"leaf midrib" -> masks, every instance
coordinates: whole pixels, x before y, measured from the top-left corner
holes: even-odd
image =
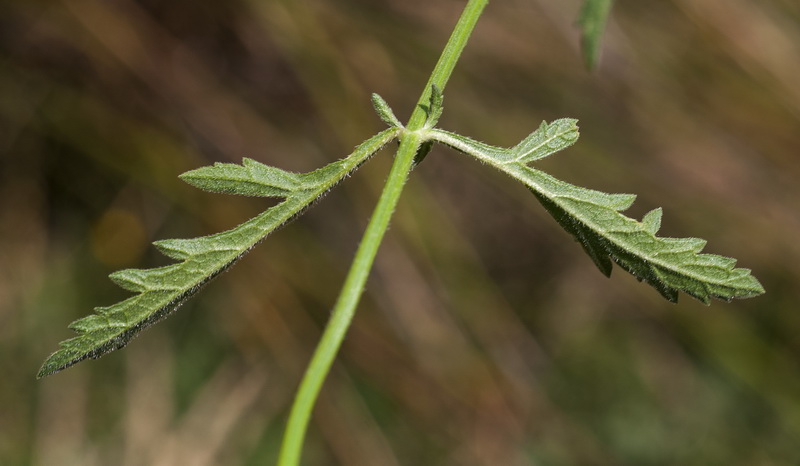
[[[521,180],[530,188],[554,202],[574,219],[605,239],[624,250],[641,258],[644,262],[657,265],[662,268],[687,277],[705,285],[709,282],[733,289],[737,288],[725,282],[714,281],[690,271],[659,260],[643,253],[638,248],[632,248],[626,243],[621,243],[618,238],[604,235],[607,230],[590,221],[586,221],[583,217],[576,215],[574,211],[564,206],[558,199],[567,198],[586,203],[588,201],[567,195],[558,195],[546,189],[539,183],[526,176],[520,176],[514,169],[532,170],[543,173],[517,161],[502,162],[470,149],[468,145],[460,140],[462,136],[442,130],[436,130],[436,139],[461,151],[467,153],[517,179]],[[609,208],[593,204],[605,209]],[[730,274],[730,270],[723,269]],[[494,146],[489,146],[495,150]]]
[[[666,263],[636,247],[636,242],[631,248],[631,243],[622,241],[619,235],[609,236],[614,231],[605,229],[593,222],[587,220],[583,217],[578,215],[558,200],[564,198],[571,199],[577,202],[588,204],[604,209],[609,208],[574,196],[555,194],[547,190],[533,180],[525,178],[526,184],[556,204],[573,218],[613,244],[630,253],[635,255],[648,264],[654,264],[662,269],[668,270],[691,279],[698,283],[702,283],[708,292],[706,284],[710,282],[720,286],[735,288],[726,281],[722,282],[708,277],[699,275],[678,265]],[[509,175],[513,175],[513,171],[499,165],[493,165]],[[669,251],[670,254],[693,252],[691,248],[678,251]],[[536,170],[518,163],[517,167],[532,170]],[[722,268],[717,265],[714,267],[719,267],[730,275],[731,270]],[[633,234],[633,231],[619,233]],[[643,229],[641,233],[650,234]],[[653,236],[658,240],[657,236]],[[699,252],[695,254],[703,254]]]

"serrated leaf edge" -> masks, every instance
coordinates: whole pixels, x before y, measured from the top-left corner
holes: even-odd
[[[86,359],[95,358],[126,345],[142,330],[169,315],[210,281],[226,270],[271,233],[291,221],[398,135],[399,129],[391,128],[381,132],[359,145],[351,155],[320,169],[303,175],[306,189],[298,189],[289,194],[285,200],[231,230],[200,238],[156,241],[155,246],[166,255],[181,262],[153,269],[129,269],[111,273],[110,278],[122,288],[139,293],[111,306],[95,308],[95,312],[72,323],[69,327],[78,332],[77,336],[61,342],[60,348],[48,357],[37,374],[37,379],[56,373]],[[163,277],[154,288],[145,283],[156,274],[197,274],[196,278],[185,281],[178,287],[165,286]],[[143,316],[139,315],[138,320],[130,321],[125,312],[149,295],[153,295],[157,307],[147,308]],[[209,255],[219,255],[213,267],[194,269],[198,258]],[[220,247],[220,238],[241,236],[245,238],[236,248]]]
[[[751,297],[763,293],[763,288],[756,278],[750,275],[750,270],[742,268],[732,269],[735,260],[721,256],[699,253],[707,242],[698,238],[670,238],[658,237],[654,234],[659,228],[662,214],[660,209],[652,210],[639,222],[620,213],[632,204],[636,196],[621,194],[610,194],[578,187],[562,181],[517,161],[508,162],[508,150],[488,145],[457,134],[436,129],[431,131],[430,137],[461,152],[472,156],[485,163],[489,164],[526,184],[543,203],[551,202],[572,218],[568,220],[583,225],[607,243],[602,251],[595,251],[593,239],[582,237],[583,233],[577,228],[568,229],[579,241],[600,270],[608,276],[611,271],[611,259],[639,279],[644,279],[670,301],[677,301],[677,290],[683,291],[708,305],[711,297],[726,299]],[[674,265],[654,257],[649,256],[609,237],[611,232],[602,225],[589,221],[559,202],[558,198],[570,198],[548,190],[541,182],[549,180],[561,184],[567,189],[589,193],[607,201],[603,204],[595,204],[602,209],[606,209],[626,221],[634,222],[641,233],[650,235],[653,241],[682,244],[684,250],[670,250],[670,254],[692,252],[694,262],[676,270]],[[637,275],[628,267],[619,251],[632,255],[644,263],[655,264],[664,271],[649,265],[649,269],[658,281]],[[722,282],[714,282],[693,272],[689,266],[712,266],[724,269],[730,275]],[[670,284],[675,282],[676,278],[669,279],[664,275],[665,271],[690,279],[703,287],[705,294],[695,293],[686,287],[677,288]],[[710,290],[709,285],[730,289],[730,296],[716,294]],[[734,282],[749,278],[747,287],[742,283],[738,289]],[[519,172],[528,172],[535,175],[535,180]],[[608,244],[612,244],[618,250],[615,255]],[[558,221],[567,229],[568,222]],[[586,202],[583,198],[576,197],[575,201]]]

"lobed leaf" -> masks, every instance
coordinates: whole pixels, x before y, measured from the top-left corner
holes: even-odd
[[[676,302],[680,290],[709,305],[711,297],[726,300],[751,297],[764,293],[764,289],[748,268],[734,268],[736,259],[710,254],[700,254],[707,241],[696,238],[667,238],[655,236],[661,224],[662,212],[660,208],[647,213],[640,222],[621,214],[636,200],[632,194],[609,194],[572,185],[526,165],[527,161],[535,160],[560,150],[559,144],[567,146],[577,138],[577,131],[563,142],[552,147],[542,143],[548,127],[556,127],[555,123],[543,126],[517,146],[508,150],[490,146],[459,135],[435,129],[431,135],[434,139],[491,165],[525,184],[560,225],[577,239],[601,272],[608,276],[612,270],[612,261],[636,277],[652,286],[669,301]],[[525,148],[521,157],[519,147]],[[535,148],[532,152],[526,152],[529,147]]]
[[[130,269],[111,273],[110,278],[121,287],[138,294],[111,306],[94,308],[95,313],[74,322],[69,326],[80,335],[60,343],[61,347],[45,361],[38,374],[39,378],[55,373],[88,358],[95,358],[124,346],[142,330],[167,316],[216,276],[225,271],[265,237],[294,218],[357,168],[383,146],[397,136],[398,129],[388,129],[365,141],[348,157],[306,174],[291,173],[261,164],[249,159],[244,159],[242,165],[220,164],[191,171],[181,177],[190,183],[209,191],[248,195],[285,197],[283,201],[244,223],[230,230],[201,238],[164,240],[153,243],[163,254],[182,262],[153,269]]]

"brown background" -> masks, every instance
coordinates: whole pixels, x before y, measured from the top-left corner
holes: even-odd
[[[447,89],[441,126],[497,145],[513,145],[545,119],[578,117],[583,134],[577,145],[540,163],[543,168],[567,181],[612,192],[639,193],[632,216],[664,206],[663,234],[707,238],[709,252],[736,257],[760,278],[768,293],[756,299],[707,307],[685,296],[675,306],[619,269],[607,280],[523,187],[452,151],[436,147],[409,181],[352,328],[315,414],[304,457],[308,465],[800,465],[800,266],[800,3],[794,0],[617,1],[596,73],[583,70],[575,24],[577,0],[498,0],[489,5]],[[383,126],[369,106],[370,92],[380,93],[405,120],[462,7],[464,1],[238,0],[221,2],[104,0],[0,1],[0,463],[12,465],[272,465],[293,391],[318,338],[392,160],[386,150],[299,220],[276,234],[165,322],[147,331],[126,349],[37,382],[33,375],[58,342],[71,336],[69,322],[127,296],[105,277],[116,269],[168,264],[148,243],[157,239],[198,236],[229,228],[259,212],[271,202],[203,193],[180,182],[178,173],[217,161],[238,162],[243,155],[290,170],[306,171],[339,158]]]

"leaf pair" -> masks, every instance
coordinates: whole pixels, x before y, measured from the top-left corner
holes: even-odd
[[[47,359],[37,375],[42,377],[59,371],[87,358],[95,358],[126,345],[138,332],[167,316],[213,278],[228,268],[268,235],[297,216],[394,138],[402,138],[406,131],[384,100],[374,94],[373,103],[378,114],[390,127],[362,143],[348,157],[308,173],[292,173],[245,158],[241,165],[220,163],[185,173],[180,177],[190,184],[210,192],[265,197],[279,197],[285,200],[250,220],[228,231],[200,238],[164,240],[153,243],[163,254],[180,262],[160,268],[123,270],[109,275],[113,281],[136,295],[112,306],[95,308],[94,313],[69,325],[80,335],[61,343],[61,347]],[[543,122],[539,128],[512,148],[495,147],[452,133],[434,128],[442,111],[442,93],[433,86],[424,127],[417,133],[425,139],[417,153],[416,163],[420,162],[434,142],[445,144],[496,168],[521,182],[529,188],[560,225],[577,239],[601,271],[610,276],[613,261],[639,279],[651,285],[673,303],[682,291],[708,304],[711,298],[729,299],[751,297],[765,292],[748,269],[734,268],[735,259],[700,253],[706,241],[695,238],[664,238],[656,236],[661,220],[661,209],[646,214],[641,222],[620,214],[633,203],[635,196],[628,194],[610,194],[571,185],[527,165],[572,145],[578,138],[577,120],[561,119],[548,124]]]

